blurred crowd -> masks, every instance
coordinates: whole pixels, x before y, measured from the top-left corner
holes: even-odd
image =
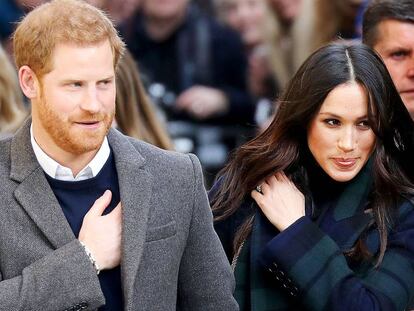
[[[265,128],[271,115],[277,108],[277,100],[289,80],[305,59],[319,47],[334,40],[360,38],[362,14],[369,1],[361,0],[89,0],[90,3],[106,11],[116,25],[127,45],[129,51],[121,63],[117,75],[117,106],[115,126],[128,135],[143,139],[162,148],[196,153],[204,167],[208,183],[223,166],[231,150]],[[45,0],[0,0],[0,37],[2,47],[0,51],[0,135],[10,135],[31,111],[18,88],[17,73],[11,64],[12,36],[16,24],[25,14]]]

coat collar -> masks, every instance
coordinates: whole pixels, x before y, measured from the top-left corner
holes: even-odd
[[[149,205],[151,195],[152,175],[145,167],[145,159],[133,145],[130,140],[116,130],[111,129],[108,134],[108,140],[113,152],[118,175],[120,193],[123,210],[123,229],[121,275],[124,298],[125,310],[132,310],[132,301],[133,287],[143,251],[146,233]],[[42,169],[38,163],[30,142],[30,129],[31,119],[29,118],[13,138],[11,142],[11,169],[10,178],[19,183],[14,192],[15,197],[54,248],[58,248],[72,241],[75,237],[52,190],[49,185]]]
[[[362,170],[360,172],[354,179],[344,190],[339,197],[336,203],[334,211],[334,218],[336,221],[340,221],[358,214],[364,213],[365,206],[367,201],[368,194],[372,188],[372,160],[369,160]]]

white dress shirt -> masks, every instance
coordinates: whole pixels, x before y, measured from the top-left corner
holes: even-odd
[[[100,171],[108,159],[110,154],[110,150],[107,138],[105,137],[103,142],[99,150],[93,159],[75,176],[73,176],[73,173],[70,168],[65,167],[57,162],[45,153],[38,144],[34,138],[32,125],[30,129],[31,141],[32,147],[38,162],[47,175],[55,179],[66,181],[79,181],[84,180],[95,177]]]

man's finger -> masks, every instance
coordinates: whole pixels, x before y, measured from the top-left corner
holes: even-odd
[[[106,190],[102,196],[95,201],[95,202],[87,214],[87,215],[92,216],[101,216],[110,203],[111,202],[112,194],[110,190]]]
[[[110,217],[120,218],[122,215],[122,206],[121,202],[107,215],[105,216],[112,216]]]

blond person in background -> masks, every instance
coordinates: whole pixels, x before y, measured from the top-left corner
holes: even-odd
[[[264,32],[266,41],[269,46],[269,50],[271,70],[277,79],[280,89],[283,90],[289,80],[300,65],[303,59],[299,58],[300,52],[297,47],[298,43],[297,41],[301,39],[301,30],[298,26],[297,18],[301,11],[303,0],[266,0],[268,9],[267,12],[268,17]]]
[[[297,17],[297,29],[295,41],[296,64],[300,65],[309,55],[322,46],[338,39],[355,39],[359,34],[356,26],[356,22],[359,11],[364,4],[364,0],[302,0],[302,5],[300,13]]]
[[[23,97],[18,82],[16,71],[2,47],[0,45],[0,137],[14,133],[16,129],[20,126],[27,115],[27,112],[23,104]]]
[[[139,71],[137,65],[129,52],[127,51],[119,62],[116,74],[116,86],[117,90],[116,97],[116,110],[115,125],[120,131],[129,136],[139,139],[157,146],[164,149],[173,149],[172,143],[158,116],[154,106],[147,95],[142,83]]]

